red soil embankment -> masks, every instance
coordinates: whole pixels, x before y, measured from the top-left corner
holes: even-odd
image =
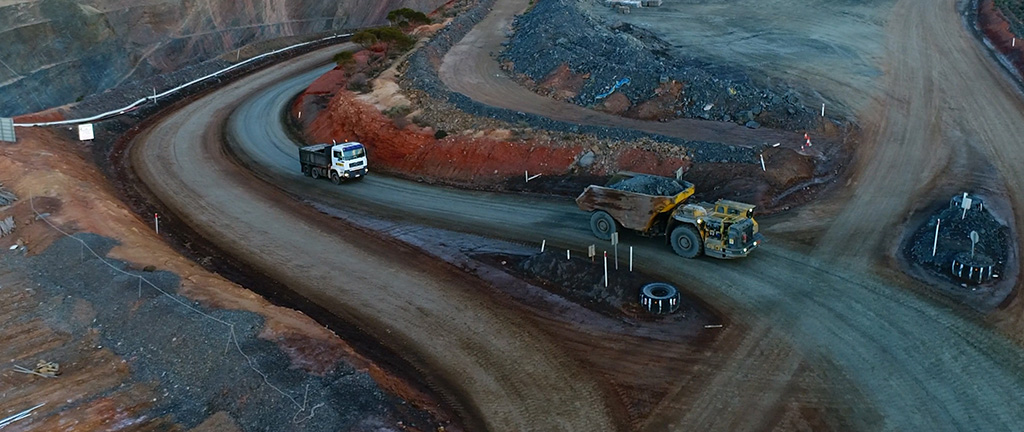
[[[980,0],[978,10],[978,24],[985,37],[989,40],[998,52],[1007,58],[1020,75],[1024,75],[1024,40],[1019,43],[1015,43],[1016,36],[1010,27],[1010,23],[1000,10],[995,7],[993,0]]]
[[[684,157],[666,156],[656,151],[632,146],[602,150],[582,143],[561,141],[541,134],[527,138],[513,138],[514,132],[500,129],[490,129],[435,138],[435,129],[415,125],[404,119],[397,121],[384,114],[375,106],[358,98],[356,94],[345,89],[345,72],[336,69],[319,78],[297,100],[293,108],[293,114],[304,111],[303,131],[311,142],[358,141],[366,145],[376,170],[404,177],[445,184],[465,185],[480,188],[497,188],[509,179],[522,177],[525,172],[555,176],[571,174],[603,175],[618,170],[632,170],[664,175],[669,175],[680,166],[689,167],[691,162]],[[594,151],[594,162],[583,169],[577,162],[580,157]]]

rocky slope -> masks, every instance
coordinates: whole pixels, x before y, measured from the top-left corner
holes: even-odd
[[[94,0],[77,2],[69,0],[0,0],[0,70],[0,116],[13,116],[68,103],[126,82],[164,73],[207,60],[244,45],[278,37],[327,32],[386,23],[387,12],[404,6],[427,12],[442,4],[442,0],[347,0],[343,1],[305,0],[228,1],[224,0]]]
[[[787,130],[812,130],[819,124],[813,109],[804,105],[795,90],[786,86],[757,81],[741,68],[724,64],[710,63],[702,59],[678,57],[670,53],[671,45],[650,31],[622,22],[606,22],[582,9],[577,1],[553,0],[539,3],[513,22],[514,32],[500,56],[503,65],[527,86],[556,98],[633,118],[663,120],[685,117],[738,123],[750,127],[764,125]]]

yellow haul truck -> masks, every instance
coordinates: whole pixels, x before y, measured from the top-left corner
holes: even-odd
[[[678,255],[688,258],[693,258],[703,254],[717,258],[727,259],[745,257],[762,242],[763,237],[758,231],[758,226],[753,217],[753,205],[727,200],[720,200],[714,203],[684,203],[696,191],[691,183],[666,177],[627,172],[614,175],[606,186],[590,185],[576,200],[580,209],[591,213],[590,227],[595,236],[607,241],[620,227],[636,231],[645,236],[667,235],[669,244]]]

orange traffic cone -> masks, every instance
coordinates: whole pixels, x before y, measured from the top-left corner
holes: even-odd
[[[812,146],[811,140],[810,139],[808,133],[805,133],[804,137],[805,139],[805,143],[802,147],[802,149],[808,148]]]

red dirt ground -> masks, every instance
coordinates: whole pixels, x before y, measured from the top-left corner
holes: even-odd
[[[1015,35],[1011,31],[1009,23],[1005,16],[995,7],[993,0],[980,0],[978,8],[978,22],[985,36],[1001,54],[1007,57],[1016,69],[1018,74],[1024,75],[1024,41],[1014,44]]]

